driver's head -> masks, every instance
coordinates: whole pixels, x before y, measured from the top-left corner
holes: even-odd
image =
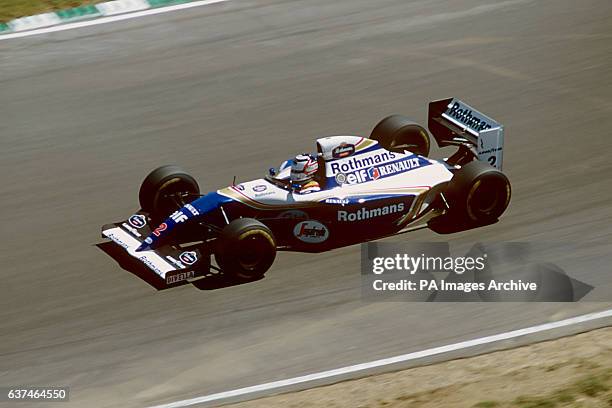
[[[316,159],[308,155],[302,154],[296,156],[293,161],[291,167],[291,171],[290,176],[292,185],[297,185],[299,186],[304,184],[311,180],[313,180],[314,176],[318,169],[318,164]]]

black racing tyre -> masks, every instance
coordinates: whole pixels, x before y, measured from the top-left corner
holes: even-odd
[[[404,116],[400,115],[391,115],[380,121],[374,128],[370,136],[370,139],[378,141],[379,144],[386,149],[395,152],[402,153],[406,150],[424,156],[428,156],[430,149],[430,138],[427,130],[415,122]]]
[[[198,184],[193,177],[177,166],[173,165],[166,165],[157,168],[150,173],[144,180],[141,185],[139,193],[139,200],[141,208],[150,214],[152,218],[159,220],[165,218],[177,208],[177,203],[181,202],[180,195],[187,194],[196,195],[200,193]]]
[[[234,220],[224,227],[218,239],[215,254],[215,260],[222,271],[231,278],[241,281],[251,281],[261,278],[273,263],[276,255],[276,243],[271,230],[260,221],[250,218],[240,218]]]
[[[487,223],[495,221],[507,209],[511,196],[511,186],[507,177],[501,172],[487,163],[479,161],[472,161],[464,166],[455,173],[449,184],[446,192],[450,207],[453,214],[473,223]]]

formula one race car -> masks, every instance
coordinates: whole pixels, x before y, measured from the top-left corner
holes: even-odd
[[[124,221],[103,226],[102,236],[110,239],[152,270],[168,284],[196,279],[213,271],[222,273],[234,280],[247,281],[261,278],[273,263],[277,250],[319,252],[376,239],[438,223],[473,227],[495,222],[508,206],[511,194],[509,179],[502,173],[503,126],[457,99],[446,99],[429,103],[428,128],[440,147],[455,145],[458,151],[445,160],[428,159],[430,147],[429,131],[399,114],[385,118],[374,128],[369,138],[356,136],[330,136],[316,140],[317,153],[312,156],[318,165],[313,178],[321,188],[307,193],[297,190],[290,180],[291,160],[271,171],[263,178],[230,186],[202,195],[195,179],[176,166],[162,166],[151,172],[141,184],[139,195],[141,209]],[[213,254],[217,265],[211,263]]]

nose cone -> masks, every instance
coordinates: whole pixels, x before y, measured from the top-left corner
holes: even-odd
[[[169,242],[166,238],[173,234],[177,226],[187,223],[194,219],[201,219],[210,213],[218,209],[220,205],[232,201],[230,198],[221,195],[216,192],[213,192],[199,198],[181,208],[173,213],[162,223],[150,233],[136,250],[138,252],[156,249],[163,242]],[[178,237],[177,241],[180,241],[180,237]]]
[[[153,242],[152,238],[148,236],[136,250],[136,252],[138,252],[150,250],[152,249],[151,245]]]
[[[183,215],[182,210],[178,210],[156,228],[153,231],[149,236],[147,236],[140,246],[136,250],[137,252],[155,249],[159,241],[162,236],[167,236],[170,231],[179,223],[181,223],[188,219],[188,217]]]

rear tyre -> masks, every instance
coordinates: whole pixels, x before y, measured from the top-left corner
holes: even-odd
[[[187,195],[196,195],[200,193],[198,184],[193,177],[177,166],[173,165],[165,165],[155,169],[146,177],[141,185],[139,193],[139,200],[141,208],[150,214],[152,218],[158,221],[167,218],[168,215],[182,205]]]
[[[428,132],[421,126],[402,115],[391,115],[380,121],[374,128],[369,138],[377,141],[381,146],[390,151],[402,153],[406,150],[424,156],[428,156],[430,149],[430,140]]]
[[[458,170],[450,181],[446,192],[451,209],[451,213],[471,223],[488,223],[496,221],[506,209],[511,197],[511,188],[509,180],[503,173],[486,163],[479,161],[472,161]]]
[[[215,253],[215,259],[221,270],[232,279],[240,281],[250,281],[260,279],[273,263],[276,255],[276,244],[271,230],[262,223],[252,218],[239,218],[226,225],[219,236],[217,249]]]

